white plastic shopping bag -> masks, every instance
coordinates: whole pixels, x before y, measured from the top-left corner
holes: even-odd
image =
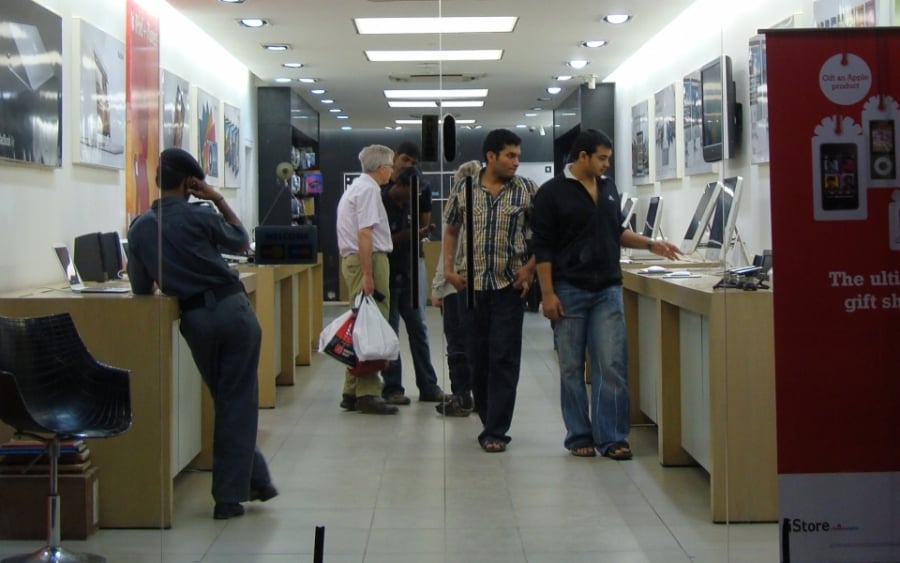
[[[318,352],[326,354],[351,367],[355,366],[357,362],[352,339],[352,333],[356,318],[356,308],[347,311],[328,324],[320,334]]]
[[[372,296],[363,296],[359,301],[357,317],[352,334],[354,351],[359,361],[378,360],[396,360],[399,356],[399,341],[396,333],[381,313]]]

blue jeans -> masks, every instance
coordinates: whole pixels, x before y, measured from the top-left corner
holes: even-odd
[[[413,296],[411,288],[407,287],[392,287],[390,291],[390,310],[388,320],[393,329],[399,334],[399,320],[403,319],[409,341],[410,351],[413,361],[416,384],[421,396],[434,396],[442,391],[438,384],[435,370],[432,364],[427,329],[424,322],[424,308],[413,309],[411,300]],[[386,398],[394,394],[403,394],[405,390],[402,384],[402,366],[400,357],[381,373],[384,383],[382,396]]]
[[[627,440],[630,430],[630,400],[627,379],[627,350],[621,285],[612,286],[599,291],[582,290],[564,282],[557,282],[554,288],[566,315],[553,325],[561,378],[561,410],[567,433],[564,444],[569,449],[593,445],[603,454],[616,442]],[[584,377],[586,350],[592,364],[590,406],[588,402]]]

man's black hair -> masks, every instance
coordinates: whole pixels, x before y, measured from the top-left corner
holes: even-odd
[[[573,142],[572,146],[569,153],[569,162],[576,162],[581,152],[585,152],[589,156],[594,154],[598,147],[613,148],[612,142],[608,135],[601,130],[593,129],[586,129],[578,134]]]
[[[489,132],[484,140],[482,149],[484,160],[487,163],[487,153],[492,152],[498,155],[502,152],[505,147],[511,145],[517,147],[521,145],[521,138],[512,131],[505,129],[496,129]]]
[[[416,161],[420,160],[420,151],[419,147],[415,142],[409,141],[404,141],[396,148],[395,155],[398,156],[404,154],[416,160]]]

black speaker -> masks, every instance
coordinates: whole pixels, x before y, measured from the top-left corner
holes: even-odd
[[[438,160],[438,115],[422,115],[422,137],[421,144],[422,152],[420,160],[424,162],[434,162]]]
[[[107,272],[103,264],[103,257],[101,237],[101,232],[83,234],[75,238],[74,251],[73,260],[76,268],[81,275],[82,281],[105,282],[109,279]]]
[[[447,162],[452,162],[456,156],[456,140],[455,119],[452,115],[446,114],[443,119],[443,147],[444,157]]]

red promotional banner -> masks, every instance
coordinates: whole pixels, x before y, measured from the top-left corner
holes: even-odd
[[[766,32],[770,136],[778,467],[783,561],[900,561],[900,371],[890,352],[900,344],[900,75],[891,63],[900,61],[900,32],[889,28],[828,30],[779,30]]]
[[[129,224],[132,219],[149,208],[151,201],[156,198],[157,191],[155,175],[158,162],[160,118],[159,105],[160,80],[159,21],[157,16],[150,13],[136,0],[128,0],[126,11],[126,156],[125,162],[126,182],[126,217]]]

